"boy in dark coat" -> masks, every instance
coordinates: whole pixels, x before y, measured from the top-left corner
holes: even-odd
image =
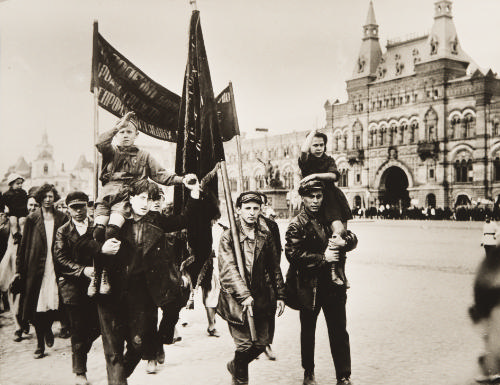
[[[230,333],[235,343],[236,347],[234,359],[228,363],[227,367],[232,376],[233,384],[248,384],[248,364],[260,355],[269,343],[269,320],[276,310],[279,317],[284,311],[284,285],[275,244],[270,232],[264,221],[258,220],[261,211],[262,199],[259,192],[244,192],[237,199],[236,206],[239,217],[237,224],[239,234],[240,248],[245,269],[245,278],[240,275],[236,259],[233,239],[230,230],[225,230],[221,237],[218,257],[221,288],[218,306],[218,313],[228,322]],[[257,340],[252,342],[246,314],[249,310],[253,312]]]
[[[65,200],[71,220],[57,230],[54,248],[54,264],[60,293],[70,319],[73,371],[76,376],[76,385],[87,385],[86,370],[87,355],[94,340],[100,335],[96,303],[87,296],[87,290],[90,280],[94,273],[93,259],[99,252],[100,246],[93,238],[93,224],[87,217],[87,205],[89,198],[85,193],[76,191],[69,194]]]
[[[98,257],[103,265],[108,269],[110,282],[115,290],[109,295],[97,297],[98,310],[109,383],[115,385],[127,384],[126,378],[130,376],[141,359],[150,361],[153,370],[156,365],[157,343],[157,308],[178,300],[181,294],[181,278],[172,258],[167,254],[165,233],[176,231],[186,227],[188,216],[199,213],[198,202],[200,193],[198,182],[189,185],[192,197],[184,215],[158,217],[153,224],[146,218],[153,198],[152,193],[158,187],[148,180],[136,180],[130,186],[130,202],[133,216],[125,222],[119,234],[119,239],[112,238],[105,241]],[[124,345],[127,341],[127,349],[124,355]]]

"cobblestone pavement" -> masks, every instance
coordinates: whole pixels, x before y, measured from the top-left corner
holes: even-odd
[[[360,241],[357,249],[349,256],[347,268],[351,284],[348,294],[348,328],[351,339],[353,374],[352,378],[355,384],[419,385],[426,384],[440,385],[461,384],[476,374],[475,362],[481,348],[480,334],[473,327],[467,317],[467,310],[472,298],[471,286],[474,271],[481,257],[480,239],[481,223],[405,221],[354,221],[349,227],[356,232]],[[217,326],[222,335],[220,339],[206,336],[206,319],[203,307],[199,300],[194,311],[183,311],[190,324],[179,329],[184,340],[172,346],[165,346],[166,362],[155,375],[145,374],[145,361],[141,362],[129,381],[130,385],[149,384],[231,384],[225,365],[233,353],[233,344],[224,321],[218,319]],[[8,313],[0,315],[0,385],[61,385],[72,384],[70,341],[57,338],[53,348],[47,348],[48,357],[35,361],[32,357],[36,344],[33,330],[28,338],[18,344],[12,341],[14,327]],[[298,312],[288,309],[277,322],[274,349],[279,359],[273,363],[263,356],[250,365],[250,384],[302,384],[302,371],[300,364],[299,327]],[[316,376],[319,384],[335,384],[335,380],[324,320],[320,314],[316,342]],[[95,385],[106,385],[106,372],[100,338],[94,345],[89,356],[88,379]],[[284,233],[286,221],[279,224]],[[283,260],[283,272],[288,264]],[[57,336],[58,325],[53,326]]]

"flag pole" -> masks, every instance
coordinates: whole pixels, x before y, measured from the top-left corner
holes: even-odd
[[[239,184],[239,191],[242,192],[244,191],[243,186],[243,174],[242,161],[241,150],[240,133],[237,115],[236,112],[232,82],[230,80],[229,85],[231,100],[233,117],[235,128],[235,132],[237,151],[238,162]]]
[[[98,27],[98,22],[99,21],[95,20],[93,26],[93,47],[92,70],[92,82],[94,101],[94,123],[93,125],[94,135],[93,158],[94,156],[93,165],[93,197],[94,205],[97,200],[98,190],[98,173],[99,157],[98,152],[96,146],[98,139],[99,126],[98,103],[98,98],[99,88],[97,84],[97,49]]]
[[[241,252],[238,229],[237,230],[234,211],[226,165],[226,161],[220,161],[220,167],[223,181],[224,193],[230,226],[234,247],[236,261],[239,273],[244,282],[246,282],[245,266],[244,266]],[[247,318],[249,326],[251,339],[254,343],[257,339],[252,308],[250,307],[247,312]]]

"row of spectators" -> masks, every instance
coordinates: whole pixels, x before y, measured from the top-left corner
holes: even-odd
[[[500,220],[500,207],[496,204],[494,207],[474,206],[458,206],[453,209],[448,207],[444,208],[424,208],[410,207],[401,209],[396,206],[381,206],[380,208],[370,207],[366,209],[362,208],[353,208],[353,215],[358,218],[399,219],[434,220],[480,221],[484,221],[487,216],[497,221]]]

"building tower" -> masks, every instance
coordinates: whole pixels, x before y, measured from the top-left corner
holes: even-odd
[[[42,141],[37,147],[37,152],[38,154],[32,165],[32,178],[33,180],[37,179],[50,178],[54,176],[56,172],[55,167],[55,162],[53,156],[53,146],[49,144],[47,132],[45,131],[42,136]]]
[[[366,77],[376,77],[376,70],[380,60],[382,53],[379,41],[379,27],[376,21],[372,0],[370,2],[366,21],[363,27],[363,34],[362,41],[357,61],[354,69],[352,78],[354,79]]]

